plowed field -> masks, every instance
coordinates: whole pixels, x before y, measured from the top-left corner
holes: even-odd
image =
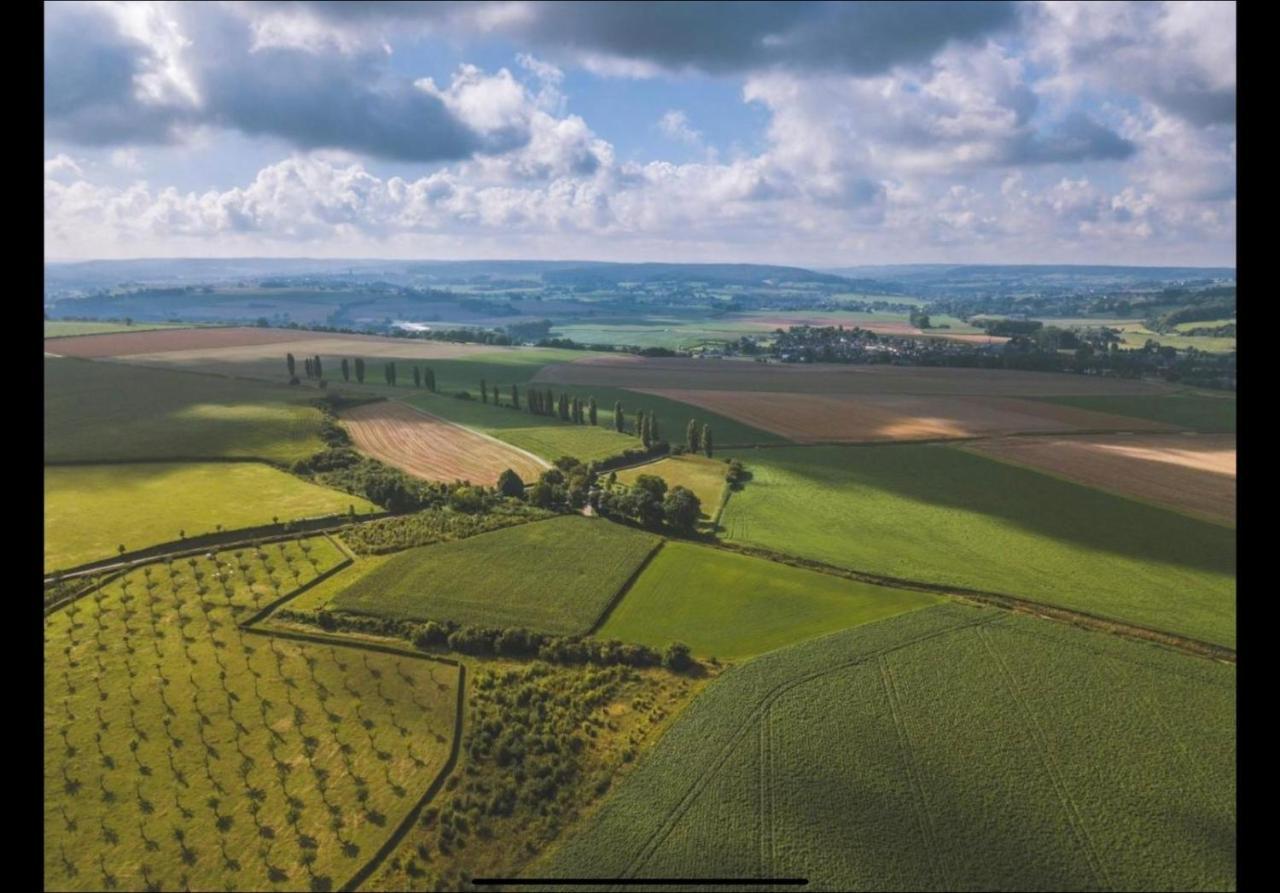
[[[61,356],[88,358],[112,357],[136,354],[281,343],[300,340],[298,331],[243,327],[222,328],[159,329],[147,331],[66,337],[46,341],[46,350]]]
[[[493,485],[503,470],[511,467],[526,483],[536,478],[547,465],[532,455],[474,431],[449,422],[398,402],[385,401],[359,406],[342,412],[341,416],[358,448],[369,455],[418,477],[436,481],[466,480],[476,484]]]
[[[1236,444],[1234,435],[1160,436],[1116,436],[1000,439],[974,443],[970,448],[985,455],[1040,469],[1095,487],[1207,516],[1222,522],[1234,524],[1237,503]]]

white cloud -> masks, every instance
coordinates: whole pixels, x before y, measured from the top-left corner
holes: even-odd
[[[71,157],[64,153],[59,153],[53,158],[44,160],[44,171],[46,179],[55,178],[66,175],[73,175],[77,177],[83,177],[84,173],[80,165]]]

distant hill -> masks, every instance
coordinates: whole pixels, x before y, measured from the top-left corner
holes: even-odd
[[[978,289],[1000,291],[1051,289],[1135,288],[1176,284],[1235,281],[1236,269],[1228,267],[1164,267],[1085,265],[981,265],[919,264],[915,265],[889,265],[828,268],[823,271],[848,278],[863,277],[886,280],[920,293],[956,292]]]

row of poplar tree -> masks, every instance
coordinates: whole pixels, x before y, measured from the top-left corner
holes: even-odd
[[[355,358],[353,364],[346,358],[342,358],[340,362],[341,373],[344,381],[350,381],[353,367],[357,382],[363,384],[366,373],[366,364],[362,358]],[[411,370],[415,387],[425,387],[432,392],[436,392],[436,382],[433,370],[428,367],[412,366]],[[318,355],[304,358],[304,373],[308,378],[317,379],[324,383],[322,359]],[[395,362],[389,362],[384,365],[384,377],[387,384],[393,386],[397,384],[397,367]],[[296,383],[296,359],[292,353],[286,353],[286,363],[291,380]]]

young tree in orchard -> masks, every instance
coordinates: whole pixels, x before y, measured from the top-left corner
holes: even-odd
[[[594,426],[597,425],[597,403],[594,397],[590,397],[588,405],[588,417],[590,425]]]
[[[699,436],[700,430],[696,420],[690,419],[687,426],[686,433],[686,443],[688,451],[696,453],[700,448],[700,440]]]
[[[620,401],[615,401],[614,410],[614,426],[616,431],[620,433],[625,433],[625,423],[623,407]]]
[[[350,377],[350,368],[348,359],[344,357],[341,361],[341,370],[344,381],[349,383]]]
[[[702,446],[706,456],[710,458],[713,454],[713,447],[711,430],[708,424],[704,424],[702,429],[701,438]]]
[[[296,363],[294,355],[291,353],[286,353],[286,363],[290,377],[294,377],[295,373]]]
[[[420,388],[422,384],[420,368],[414,365],[413,372],[414,386]]]
[[[363,383],[365,378],[365,364],[363,358],[356,358],[354,363],[356,376],[358,383]]]

